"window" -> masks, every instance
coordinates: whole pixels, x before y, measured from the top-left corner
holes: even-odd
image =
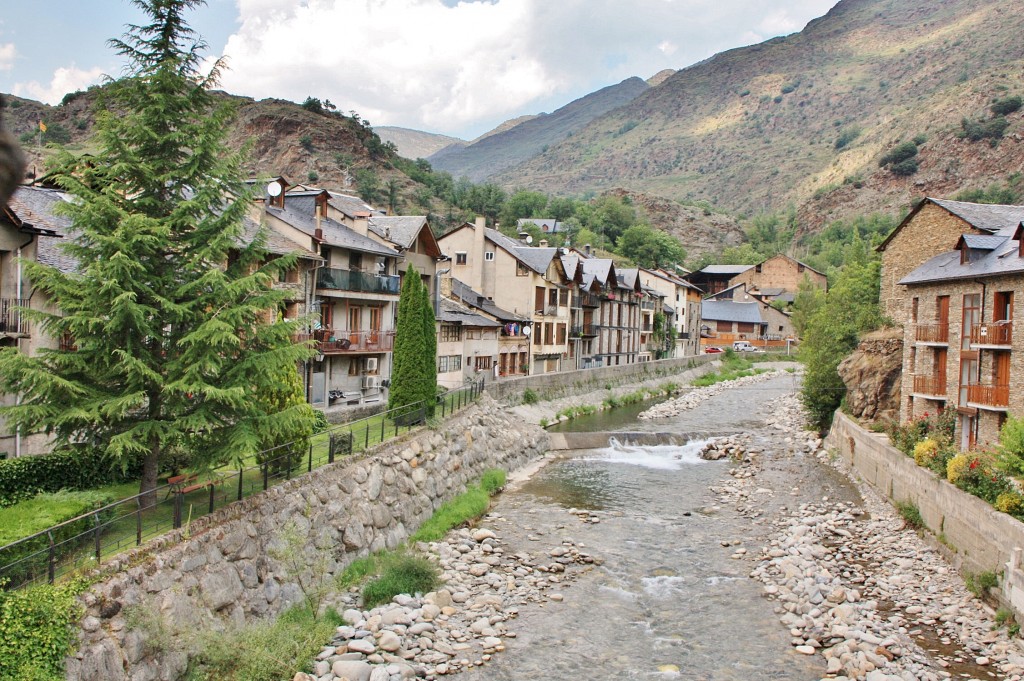
[[[558,289],[548,289],[548,305],[554,307],[558,305]]]
[[[449,356],[440,356],[438,359],[438,373],[444,373],[461,370],[462,366],[462,355],[451,355]]]
[[[970,350],[970,342],[971,332],[974,326],[980,323],[981,315],[981,298],[980,294],[967,294],[963,296],[963,315],[961,331],[961,350]]]
[[[554,324],[550,322],[546,322],[544,325],[544,344],[549,345],[553,344],[553,330]]]
[[[517,261],[516,266],[516,276],[529,276],[530,270],[524,263]]]
[[[442,324],[440,330],[440,342],[457,342],[462,340],[462,328],[460,325],[450,324]]]
[[[495,253],[491,251],[487,251],[489,252],[485,252],[485,261],[493,261],[495,258]]]
[[[545,287],[535,287],[535,304],[534,308],[536,314],[543,314],[544,309],[545,293]]]
[[[491,369],[492,363],[492,358],[489,356],[477,356],[475,360],[474,368],[478,371],[486,371]]]
[[[561,289],[559,296],[559,304],[562,306],[569,306],[569,293],[570,293],[568,289]]]
[[[362,253],[356,252],[351,252],[349,256],[349,269],[353,271],[361,271],[363,262],[362,259]]]
[[[565,344],[566,340],[567,332],[567,325],[563,323],[557,324],[556,340],[557,344],[561,345]]]
[[[911,322],[916,324],[918,320],[919,302],[919,298],[915,297],[912,299],[911,310]]]
[[[762,266],[763,265],[759,264],[755,266],[755,272],[757,273],[761,273],[762,271]]]
[[[798,273],[802,273],[805,271],[805,267],[803,264],[799,264],[798,262],[798,267],[797,269]]]
[[[467,265],[467,252],[456,252],[456,265]]]

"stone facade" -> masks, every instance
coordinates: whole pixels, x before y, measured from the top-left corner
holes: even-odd
[[[110,576],[82,596],[85,609],[78,652],[66,660],[68,681],[172,681],[184,675],[188,660],[188,636],[273,617],[304,598],[299,579],[310,579],[313,564],[322,563],[328,576],[336,574],[355,558],[381,549],[397,547],[445,501],[460,493],[490,467],[512,470],[542,455],[547,450],[547,432],[513,418],[487,395],[436,430],[423,429],[385,446],[369,456],[328,466],[227,507],[155,542],[150,546],[124,555],[104,568]],[[301,552],[301,560],[282,561],[284,550]],[[295,574],[295,565],[307,566],[305,574]],[[299,545],[289,544],[288,535],[299,538]],[[149,623],[143,627],[133,617]]]
[[[732,278],[728,284],[728,288],[744,283],[750,291],[757,292],[767,289],[779,288],[795,293],[804,279],[808,279],[818,287],[827,288],[827,279],[825,275],[794,259],[782,254],[778,254],[752,267]]]
[[[905,422],[928,413],[933,414],[947,406],[960,408],[961,414],[957,429],[961,436],[966,416],[976,420],[974,445],[981,446],[997,442],[1000,428],[1007,414],[1024,417],[1024,335],[1012,332],[1011,343],[1005,346],[987,346],[966,341],[963,321],[964,295],[977,294],[981,299],[981,323],[990,323],[996,295],[1001,292],[1014,292],[1010,319],[1024,319],[1024,279],[1019,274],[976,280],[957,280],[901,287],[909,309],[906,319],[903,358],[901,421]],[[1009,354],[1009,398],[1006,405],[987,404],[969,399],[961,390],[961,361],[977,358],[980,364],[980,385],[996,385],[995,372],[997,353]],[[948,321],[945,341],[929,331],[939,328],[939,298],[948,295]],[[915,298],[917,311],[914,319]]]
[[[919,266],[931,258],[951,249],[962,234],[979,234],[984,233],[974,228],[967,222],[939,205],[926,200],[904,220],[878,249],[883,253],[881,275],[880,304],[883,313],[898,323],[906,319],[909,311],[906,306],[908,299],[898,282]]]

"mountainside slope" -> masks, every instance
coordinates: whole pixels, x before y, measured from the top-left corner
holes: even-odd
[[[923,194],[942,195],[1004,179],[1011,173],[1024,171],[1021,112],[1009,114],[1005,137],[996,144],[960,140],[961,119],[990,118],[988,108],[994,99],[1023,93],[1024,40],[1024,0],[845,0],[798,34],[723,53],[679,72],[622,107],[611,111],[537,156],[491,178],[502,185],[572,193],[624,187],[687,202],[703,200],[738,214],[772,211],[796,204],[810,226],[854,212],[898,211]],[[902,178],[878,166],[880,157],[897,144],[924,135],[919,154],[920,171]]]
[[[451,145],[463,145],[467,143],[459,138],[439,134],[392,126],[376,126],[372,129],[379,135],[382,141],[394,143],[400,155],[411,159],[426,158],[439,151]]]
[[[457,178],[464,176],[475,182],[483,181],[493,175],[542,153],[549,146],[561,142],[574,134],[596,118],[633,100],[651,87],[643,80],[634,76],[615,85],[604,88],[572,102],[550,114],[537,116],[504,131],[491,134],[469,145],[448,148],[428,158],[435,169],[448,172]]]

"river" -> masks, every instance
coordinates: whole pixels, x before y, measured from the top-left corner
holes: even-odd
[[[848,483],[797,455],[772,460],[760,480],[764,516],[721,505],[712,488],[729,480],[729,461],[705,462],[697,456],[705,435],[746,431],[764,448],[785,448],[785,434],[764,426],[775,402],[796,389],[796,377],[787,374],[760,383],[726,391],[669,420],[639,421],[613,416],[613,430],[673,433],[692,440],[687,446],[633,447],[612,442],[607,448],[566,452],[500,496],[489,521],[512,551],[536,549],[538,542],[575,541],[602,561],[561,592],[564,601],[522,605],[518,618],[509,623],[517,634],[487,665],[465,673],[465,679],[504,679],[679,678],[699,680],[818,679],[825,674],[821,657],[808,658],[793,651],[788,633],[779,623],[774,603],[762,597],[758,583],[747,577],[768,528],[763,519],[799,499],[857,495]],[[590,430],[601,429],[601,414],[575,425]],[[594,522],[572,510],[592,511]],[[748,547],[750,556],[733,557]]]

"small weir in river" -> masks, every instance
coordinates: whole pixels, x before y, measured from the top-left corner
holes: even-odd
[[[511,623],[518,635],[485,667],[462,675],[470,679],[507,679],[676,678],[704,680],[818,679],[824,672],[819,663],[794,653],[770,601],[761,597],[759,584],[747,578],[751,563],[730,558],[739,546],[758,552],[764,529],[715,504],[716,496],[708,489],[728,479],[729,462],[707,462],[698,457],[705,438],[693,438],[692,433],[722,434],[759,427],[770,399],[791,390],[792,380],[784,376],[746,390],[724,393],[673,420],[617,423],[587,447],[564,452],[518,488],[504,494],[494,511],[505,520],[495,524],[512,551],[533,550],[562,538],[580,542],[603,563],[563,590],[564,602],[522,608],[519,618]],[[599,522],[584,522],[569,509],[589,510]]]

